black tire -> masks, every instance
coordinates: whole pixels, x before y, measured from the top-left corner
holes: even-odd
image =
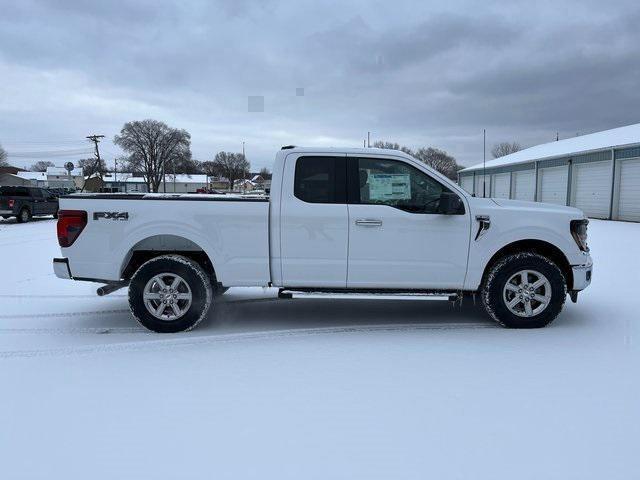
[[[141,325],[152,331],[160,333],[172,333],[186,331],[193,329],[205,318],[212,304],[213,294],[211,283],[208,275],[199,264],[188,258],[177,255],[164,255],[152,259],[143,264],[134,274],[130,282],[128,296],[131,312]],[[191,304],[183,315],[174,320],[165,320],[157,318],[147,309],[143,296],[144,289],[149,281],[155,276],[164,273],[178,275],[187,283],[192,295]]]
[[[24,223],[29,222],[32,218],[32,217],[31,213],[27,207],[23,207],[18,214],[16,218],[18,223]]]
[[[509,328],[541,328],[552,322],[561,311],[565,302],[567,290],[566,279],[557,265],[549,259],[540,254],[532,253],[519,253],[504,257],[492,266],[485,280],[481,294],[483,304],[487,312],[492,318],[503,326]],[[550,283],[551,297],[546,307],[536,315],[526,317],[517,315],[511,312],[505,302],[504,293],[505,286],[512,276],[524,270],[542,273]]]

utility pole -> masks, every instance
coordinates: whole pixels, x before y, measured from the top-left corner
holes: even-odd
[[[367,132],[367,148],[370,148],[370,132]]]
[[[245,156],[245,143],[243,140],[242,145],[242,153],[244,159]]]
[[[486,198],[486,129],[483,129],[483,198]]]
[[[118,158],[114,159],[114,182],[116,185],[116,187],[118,190],[119,193],[119,187],[117,183],[117,159]]]
[[[557,132],[556,135],[556,141],[560,140],[559,139],[559,132]]]
[[[95,135],[90,135],[86,137],[86,138],[94,143],[95,151],[96,162],[93,170],[100,172],[101,159],[100,156],[98,144],[105,135],[97,135],[93,134]],[[84,190],[84,181],[81,191],[82,193]]]

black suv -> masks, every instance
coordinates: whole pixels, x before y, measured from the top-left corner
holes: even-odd
[[[28,222],[34,216],[38,216],[53,215],[56,219],[58,210],[58,198],[53,193],[48,190],[43,188],[20,186],[0,186],[0,215],[3,218],[16,217],[19,223]]]

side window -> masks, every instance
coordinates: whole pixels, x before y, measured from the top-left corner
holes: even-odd
[[[29,191],[30,195],[35,198],[43,198],[43,195],[41,190],[36,188],[30,188]]]
[[[452,191],[439,182],[423,172],[403,162],[385,159],[379,159],[359,158],[358,162],[359,200],[355,203],[387,205],[413,213],[433,214],[437,213],[441,193]]]
[[[294,187],[294,194],[296,198],[309,203],[346,203],[346,161],[344,157],[321,157],[312,156],[308,157],[301,157],[297,159],[295,170]]]

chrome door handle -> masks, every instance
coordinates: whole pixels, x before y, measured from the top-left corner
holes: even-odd
[[[382,226],[382,222],[381,220],[373,219],[357,219],[355,222],[356,225],[363,226]]]

